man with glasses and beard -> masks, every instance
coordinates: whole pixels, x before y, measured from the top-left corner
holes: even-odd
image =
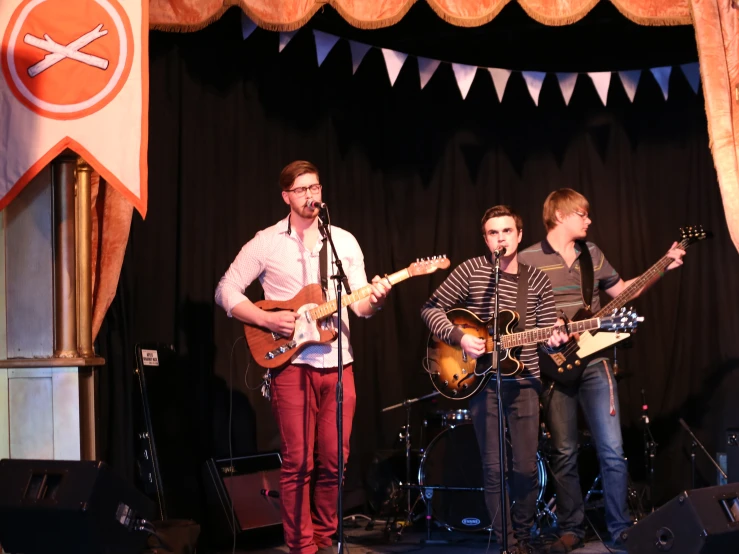
[[[336,389],[338,370],[338,340],[328,343],[308,346],[288,365],[273,376],[271,384],[271,403],[280,434],[282,462],[280,481],[281,512],[286,543],[291,554],[334,553],[332,536],[337,530],[338,478],[337,410]],[[323,275],[331,276],[337,273],[330,246],[319,230],[319,210],[313,204],[322,200],[322,188],[317,167],[306,161],[295,161],[285,167],[280,174],[281,196],[290,211],[287,216],[272,226],[260,231],[241,250],[218,284],[215,300],[230,316],[285,337],[292,336],[298,314],[292,311],[263,311],[244,296],[244,290],[256,279],[260,280],[266,300],[289,301],[307,285],[321,282],[321,250],[326,248]],[[351,430],[356,401],[352,362],[348,311],[342,309],[343,415],[343,461],[348,459]],[[352,292],[367,285],[363,254],[355,238],[347,231],[331,225],[331,236]],[[370,317],[382,308],[391,287],[388,281],[375,276],[371,282],[372,294],[352,304],[351,308],[358,317]],[[335,299],[335,283],[328,278],[327,300]],[[330,319],[336,329],[339,315],[335,314]],[[314,486],[313,498],[310,493],[312,478]]]

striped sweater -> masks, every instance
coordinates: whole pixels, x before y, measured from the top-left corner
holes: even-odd
[[[492,318],[494,307],[494,269],[489,255],[469,259],[457,266],[421,308],[421,317],[434,335],[448,344],[458,346],[463,336],[463,331],[451,323],[446,315],[447,310],[457,307],[464,307],[472,312],[484,322]],[[553,326],[556,322],[556,312],[551,283],[543,272],[533,267],[529,267],[527,309],[525,329]],[[517,306],[518,275],[513,275],[500,271],[500,284],[499,308],[515,311]],[[537,349],[536,345],[526,345],[522,351],[519,359],[525,366],[524,372],[516,376],[504,378],[503,381],[511,381],[538,378],[539,372]]]

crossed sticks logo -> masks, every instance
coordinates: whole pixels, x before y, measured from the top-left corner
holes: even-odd
[[[117,0],[23,0],[13,13],[4,34],[0,62],[5,79],[14,96],[33,112],[55,119],[77,119],[98,111],[112,100],[124,85],[130,72],[134,54],[133,33],[128,16]]]

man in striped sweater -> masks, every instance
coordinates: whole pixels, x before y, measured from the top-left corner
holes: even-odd
[[[508,206],[496,206],[486,211],[481,222],[483,237],[489,252],[485,255],[469,259],[455,268],[424,305],[421,311],[423,320],[435,336],[448,344],[460,347],[469,358],[476,359],[486,353],[484,340],[466,333],[450,321],[445,312],[454,307],[463,307],[472,312],[484,322],[494,317],[494,257],[496,250],[506,249],[500,257],[499,309],[517,310],[518,279],[523,269],[527,276],[526,314],[519,314],[525,320],[525,329],[555,325],[557,320],[552,289],[549,279],[539,269],[519,265],[517,249],[522,239],[522,221],[520,216]],[[536,345],[523,346],[520,358],[525,367],[519,375],[502,379],[502,401],[511,441],[513,471],[509,478],[510,500],[515,503],[512,510],[506,506],[512,517],[507,517],[509,552],[527,554],[534,552],[530,542],[530,534],[536,513],[537,475],[536,456],[538,443],[540,382]],[[493,377],[481,391],[471,398],[469,404],[473,425],[482,457],[486,503],[498,542],[502,542],[498,424],[496,381]],[[548,342],[549,348],[556,348],[567,341],[567,336],[555,330]]]

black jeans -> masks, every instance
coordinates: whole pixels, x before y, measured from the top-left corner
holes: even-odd
[[[536,501],[538,490],[537,452],[538,444],[540,380],[534,381],[506,382],[502,384],[503,411],[511,441],[511,461],[506,458],[509,506],[506,506],[508,526],[507,533],[509,546],[513,546],[520,540],[529,540],[536,513]],[[470,412],[482,459],[486,505],[490,515],[498,542],[502,542],[502,526],[500,510],[500,489],[499,450],[496,381],[494,376],[485,388],[470,399]],[[515,502],[512,510],[508,507]]]

